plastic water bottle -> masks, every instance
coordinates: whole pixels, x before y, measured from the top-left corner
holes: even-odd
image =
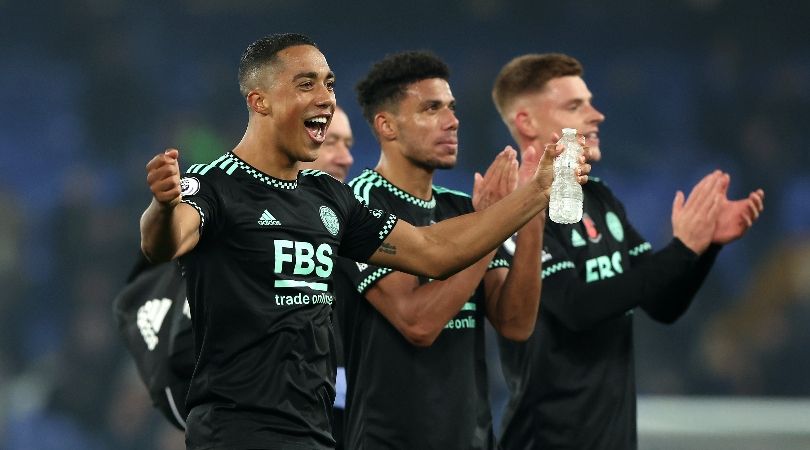
[[[559,142],[566,146],[562,153],[554,159],[554,178],[551,189],[549,208],[549,216],[552,221],[563,224],[578,223],[583,217],[583,194],[581,185],[578,183],[575,172],[582,149],[576,135],[577,130],[572,128],[562,128],[563,135]]]

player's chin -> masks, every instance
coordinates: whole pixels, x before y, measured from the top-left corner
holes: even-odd
[[[456,166],[457,162],[457,156],[454,154],[448,154],[434,159],[431,164],[435,170],[436,169],[443,170],[452,169]]]
[[[456,162],[455,160],[451,161],[447,161],[441,160],[443,161],[438,161],[433,164],[433,168],[439,170],[447,170],[452,169],[456,166]]]
[[[312,148],[312,146],[308,146],[307,148],[303,149],[298,153],[298,157],[299,161],[304,162],[310,163],[315,161],[318,157],[320,153],[320,146],[317,146],[317,148]]]

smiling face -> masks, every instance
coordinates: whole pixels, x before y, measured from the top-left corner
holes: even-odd
[[[536,134],[536,138],[543,142],[547,141],[553,133],[561,134],[562,128],[576,128],[578,133],[586,136],[586,144],[589,148],[589,160],[598,161],[601,157],[599,134],[599,126],[606,117],[592,105],[592,95],[582,78],[578,76],[564,76],[549,80],[540,92],[525,95],[518,103],[517,114],[526,114],[530,127]]]
[[[326,132],[335,109],[334,77],[323,54],[315,47],[307,45],[299,45],[284,49],[278,53],[276,62],[269,66],[265,76],[268,82],[269,110],[268,116],[271,122],[273,144],[293,161],[314,161],[318,156],[318,152],[326,137]]]
[[[301,169],[310,168],[320,170],[328,173],[340,181],[344,182],[353,163],[353,159],[350,150],[354,142],[351,128],[348,117],[342,109],[336,108],[333,115],[318,157],[315,161],[301,164]]]
[[[393,115],[397,130],[396,140],[403,155],[415,165],[429,170],[453,168],[457,162],[458,140],[457,134],[459,122],[455,114],[455,101],[447,81],[439,78],[430,78],[413,83],[407,87],[405,95]]]

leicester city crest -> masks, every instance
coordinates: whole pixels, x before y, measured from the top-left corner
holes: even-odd
[[[326,206],[321,206],[319,210],[320,217],[327,231],[334,236],[338,235],[339,227],[339,222],[337,217],[333,210]]]
[[[611,211],[607,212],[605,217],[607,225],[609,230],[613,236],[618,242],[622,242],[624,237],[624,232],[623,227],[621,221],[615,213]]]

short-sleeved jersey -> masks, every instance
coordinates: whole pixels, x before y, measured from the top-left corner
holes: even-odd
[[[488,396],[484,341],[485,307],[483,289],[480,285],[429,348],[415,347],[361,295],[391,273],[390,269],[339,259],[339,269],[347,272],[353,281],[354,296],[348,294],[339,308],[343,308],[343,333],[346,352],[348,389],[345,436],[346,449],[471,449],[490,448],[494,445]],[[370,207],[384,209],[417,226],[424,226],[473,211],[471,200],[468,195],[434,186],[431,200],[426,201],[415,197],[393,185],[376,172],[368,169],[349,183],[357,197],[368,203]],[[489,267],[506,267],[506,261],[500,255],[495,257]],[[420,278],[420,283],[429,283],[429,279]]]
[[[250,448],[333,448],[329,419],[335,392],[334,338],[330,318],[333,300],[331,277],[337,254],[365,262],[396,225],[396,217],[378,210],[372,211],[356,200],[350,189],[324,172],[310,170],[300,171],[296,180],[280,180],[262,173],[230,152],[211,163],[191,166],[181,182],[184,202],[196,208],[201,218],[201,237],[195,248],[181,258],[187,280],[197,361],[188,396],[187,445],[189,449]]]
[[[566,225],[547,221],[545,229],[542,277],[543,281],[541,306],[534,333],[527,342],[517,343],[503,339],[499,339],[503,372],[512,394],[503,418],[501,445],[504,450],[545,448],[564,449],[627,449],[636,447],[636,408],[633,339],[633,311],[606,321],[589,330],[578,332],[569,329],[554,315],[554,305],[564,301],[566,287],[571,280],[579,279],[589,283],[619,275],[648,254],[652,248],[628,222],[622,205],[605,185],[595,178],[584,186],[584,213],[582,222]]]

